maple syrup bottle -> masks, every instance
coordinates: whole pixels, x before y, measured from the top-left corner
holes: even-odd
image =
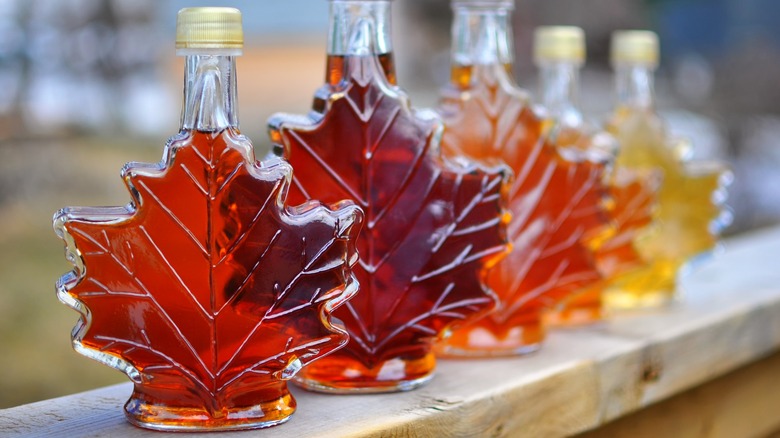
[[[603,276],[602,280],[581,290],[562,302],[547,315],[546,323],[561,326],[591,323],[603,318],[602,294],[618,278],[625,273],[642,266],[644,262],[635,247],[635,240],[652,222],[660,178],[656,172],[643,172],[622,167],[613,167],[608,175],[610,200],[609,207],[612,226],[597,245],[596,258],[598,266]],[[580,69],[585,60],[585,37],[581,28],[570,26],[545,26],[536,29],[534,43],[534,59],[540,70],[540,92],[542,108],[551,129],[550,138],[559,149],[571,149],[614,155],[617,151],[617,143],[611,135],[597,129],[586,121],[579,106],[579,79]]]
[[[621,149],[617,162],[618,166],[639,170],[656,169],[662,173],[663,181],[658,195],[659,203],[657,211],[658,225],[650,229],[637,240],[637,249],[648,264],[622,277],[605,295],[607,306],[614,308],[654,307],[666,304],[674,297],[679,272],[693,257],[712,250],[717,244],[719,231],[729,223],[729,215],[722,204],[725,199],[725,189],[732,177],[727,167],[720,163],[688,162],[679,152],[678,142],[670,137],[662,120],[656,112],[654,94],[654,71],[658,65],[659,47],[657,35],[648,31],[620,31],[612,35],[612,62],[616,72],[618,104],[606,128],[618,139]]]
[[[539,92],[543,113],[550,127],[555,129],[555,137],[565,137],[557,140],[558,144],[576,145],[578,140],[589,141],[588,135],[592,130],[587,124],[579,107],[580,70],[585,61],[586,48],[583,29],[572,26],[547,26],[536,28],[534,35],[534,61],[539,70]],[[574,136],[575,140],[569,140],[568,136]]]
[[[517,87],[512,77],[513,51],[509,17],[514,3],[507,0],[452,0],[454,12],[451,83],[442,90],[439,111],[445,123],[442,147],[446,154],[463,154],[478,159],[504,161],[514,171],[515,179],[509,191],[509,207],[512,217],[509,227],[509,238],[513,245],[511,254],[487,273],[487,284],[499,297],[498,308],[486,317],[452,332],[451,336],[440,344],[439,353],[450,356],[490,356],[523,354],[538,350],[545,336],[543,314],[577,291],[602,279],[592,249],[610,223],[604,200],[608,192],[604,182],[609,157],[591,150],[559,149],[546,134],[551,130],[546,121],[534,111],[527,92]]]
[[[128,420],[137,426],[168,431],[233,430],[268,427],[286,421],[296,408],[286,383],[302,366],[346,344],[347,333],[331,324],[330,314],[356,292],[358,285],[349,268],[358,261],[354,243],[363,216],[356,206],[346,203],[326,208],[313,201],[297,207],[287,206],[285,199],[291,180],[291,166],[278,159],[257,163],[250,141],[239,133],[236,106],[235,58],[242,52],[243,38],[240,11],[229,8],[188,8],[178,12],[177,53],[187,58],[181,131],[168,141],[160,164],[129,163],[121,173],[133,200],[122,208],[66,208],[54,215],[55,231],[66,243],[66,256],[75,268],[60,279],[57,285],[59,299],[82,314],[72,334],[74,348],[81,354],[126,373],[134,384],[134,392],[124,408]]]
[[[504,195],[509,171],[504,166],[484,167],[461,157],[443,158],[438,147],[443,125],[433,112],[412,110],[407,95],[396,86],[390,30],[391,1],[331,1],[326,83],[316,94],[313,111],[306,117],[278,115],[269,120],[269,131],[277,152],[290,161],[296,171],[290,199],[354,200],[365,212],[367,223],[358,240],[360,261],[355,271],[361,287],[357,296],[334,314],[344,323],[350,335],[349,345],[304,369],[295,381],[310,390],[343,393],[404,391],[416,388],[432,378],[435,365],[432,342],[455,325],[479,316],[494,306],[496,297],[483,285],[484,269],[496,263],[507,251]]]

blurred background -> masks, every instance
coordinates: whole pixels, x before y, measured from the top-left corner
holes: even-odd
[[[174,56],[175,11],[185,6],[230,5],[244,10],[247,47],[238,65],[242,130],[254,140],[260,157],[268,149],[264,120],[276,111],[302,113],[308,111],[313,91],[323,82],[328,9],[326,0],[244,1],[136,0],[0,0],[0,349],[0,409],[127,380],[123,375],[72,352],[69,335],[78,314],[56,301],[54,280],[70,268],[63,256],[63,246],[51,230],[51,215],[65,205],[122,205],[130,199],[118,175],[125,161],[158,161],[166,138],[178,130],[183,62]],[[729,193],[736,220],[728,235],[780,223],[780,12],[778,0],[518,0],[514,17],[518,83],[532,91],[536,89],[535,69],[530,61],[533,27],[551,24],[580,25],[588,35],[589,60],[582,79],[583,107],[596,120],[603,120],[613,104],[612,77],[608,62],[609,36],[614,29],[640,28],[656,30],[662,38],[663,62],[658,77],[659,106],[674,134],[692,139],[696,158],[728,160],[736,173],[736,182]],[[408,90],[416,107],[435,106],[437,90],[448,79],[450,11],[447,0],[396,0],[394,26],[399,83]]]

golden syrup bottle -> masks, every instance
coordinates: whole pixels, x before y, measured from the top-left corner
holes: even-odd
[[[609,209],[612,225],[599,240],[595,242],[596,260],[603,276],[602,280],[581,290],[564,301],[547,315],[548,324],[561,326],[596,322],[603,317],[602,295],[612,282],[627,272],[641,266],[644,262],[635,247],[635,241],[640,233],[651,224],[659,180],[658,175],[653,173],[645,174],[623,167],[613,166],[607,177],[609,186]],[[569,26],[549,26],[536,28],[534,46],[534,59],[540,71],[540,93],[542,110],[550,128],[549,134],[552,142],[561,150],[578,150],[593,154],[603,154],[613,157],[617,152],[617,143],[613,137],[586,122],[579,107],[579,77],[580,69],[585,60],[585,36],[581,28]]]
[[[243,42],[240,11],[230,8],[187,8],[178,13],[177,53],[186,57],[185,92],[181,129],[167,144],[160,164],[129,163],[122,172],[133,201],[124,208],[65,208],[54,217],[57,234],[67,243],[67,256],[76,268],[58,281],[58,297],[83,315],[73,334],[73,347],[81,354],[126,373],[134,383],[134,390],[124,409],[128,420],[139,427],[169,431],[235,430],[268,427],[286,421],[295,410],[295,402],[285,383],[304,365],[346,344],[346,333],[331,324],[330,314],[358,290],[350,268],[358,260],[354,245],[362,217],[357,206],[342,204],[329,209],[313,202],[290,208],[284,200],[291,180],[291,166],[277,159],[256,163],[251,142],[239,133],[236,106],[235,57],[241,54]]]
[[[573,293],[601,278],[592,248],[609,223],[605,204],[606,188],[603,182],[607,167],[604,159],[592,159],[586,152],[575,149],[563,151],[547,140],[545,121],[534,110],[525,91],[517,87],[512,77],[513,51],[509,18],[513,1],[456,0],[452,2],[455,13],[453,29],[452,72],[450,84],[442,90],[439,111],[446,123],[442,146],[444,154],[463,154],[477,159],[506,162],[515,174],[509,201],[512,217],[509,227],[509,236],[513,246],[513,252],[487,274],[488,284],[500,298],[498,308],[485,318],[454,331],[438,346],[441,354],[453,356],[486,356],[522,354],[538,349],[545,336],[542,315]]]
[[[433,112],[413,110],[405,93],[396,86],[390,32],[390,1],[352,1],[332,0],[326,83],[316,94],[312,111],[307,117],[278,115],[271,118],[269,130],[277,152],[289,160],[296,170],[290,199],[354,200],[366,213],[366,225],[357,242],[361,260],[355,271],[362,287],[356,297],[335,313],[351,335],[348,346],[303,369],[295,381],[310,390],[341,393],[387,392],[414,389],[432,378],[435,366],[432,342],[455,325],[484,314],[495,305],[495,296],[483,286],[484,268],[495,264],[507,252],[505,202],[504,198],[509,170],[499,166],[487,168],[462,158],[444,159],[439,150],[442,124]]]
[[[729,215],[722,205],[725,198],[725,188],[732,178],[731,173],[723,163],[685,162],[679,154],[676,142],[670,137],[662,120],[656,112],[654,97],[654,71],[658,65],[659,47],[657,35],[648,31],[622,31],[614,33],[612,41],[612,62],[615,69],[618,100],[617,107],[607,125],[607,130],[617,138],[621,149],[617,161],[617,166],[643,171],[656,169],[662,172],[663,181],[658,194],[659,203],[657,211],[658,224],[639,237],[636,247],[648,265],[631,272],[612,284],[605,297],[608,306],[614,308],[654,307],[666,304],[675,297],[680,270],[694,257],[712,250],[717,244],[720,230],[729,223]]]

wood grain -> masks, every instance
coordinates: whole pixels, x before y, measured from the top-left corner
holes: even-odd
[[[666,400],[604,426],[596,430],[577,436],[577,438],[651,438],[662,437],[691,438],[776,437],[780,436],[780,373],[780,353],[772,356]]]
[[[308,393],[294,388],[299,410],[287,424],[262,431],[263,437],[442,437],[455,436],[516,437],[559,437],[589,431],[624,417],[644,426],[655,424],[649,420],[631,420],[630,414],[744,367],[749,374],[780,377],[777,362],[747,366],[778,351],[780,343],[780,228],[747,235],[727,243],[727,249],[683,282],[687,297],[666,309],[651,312],[615,315],[610,321],[580,329],[554,331],[544,349],[530,357],[489,360],[441,360],[436,378],[428,385],[414,392],[384,395],[337,396]],[[122,406],[131,391],[130,383],[0,411],[0,435],[70,436],[164,436],[135,428],[124,421]],[[750,383],[743,389],[735,383],[717,403],[694,402],[692,409],[733,420],[704,436],[749,436],[747,428],[760,422],[740,419],[738,415],[727,415],[745,400],[753,400],[750,389],[768,389],[759,383]],[[756,412],[780,412],[780,402],[760,391],[753,402]],[[198,435],[226,437],[235,433]],[[234,435],[258,436],[257,431]]]

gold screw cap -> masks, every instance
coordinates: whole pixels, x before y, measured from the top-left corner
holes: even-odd
[[[573,26],[544,26],[536,28],[534,36],[534,58],[537,65],[546,61],[553,61],[574,62],[580,64],[584,63],[586,54],[585,37],[584,32],[581,28]]]
[[[630,30],[628,31],[617,31],[612,34],[611,45],[611,61],[613,65],[622,64],[640,64],[655,67],[659,64],[659,40],[657,34],[651,31],[637,30]]]
[[[242,22],[242,14],[238,9],[221,7],[182,8],[178,13],[177,22],[176,49],[242,49],[244,40]]]

